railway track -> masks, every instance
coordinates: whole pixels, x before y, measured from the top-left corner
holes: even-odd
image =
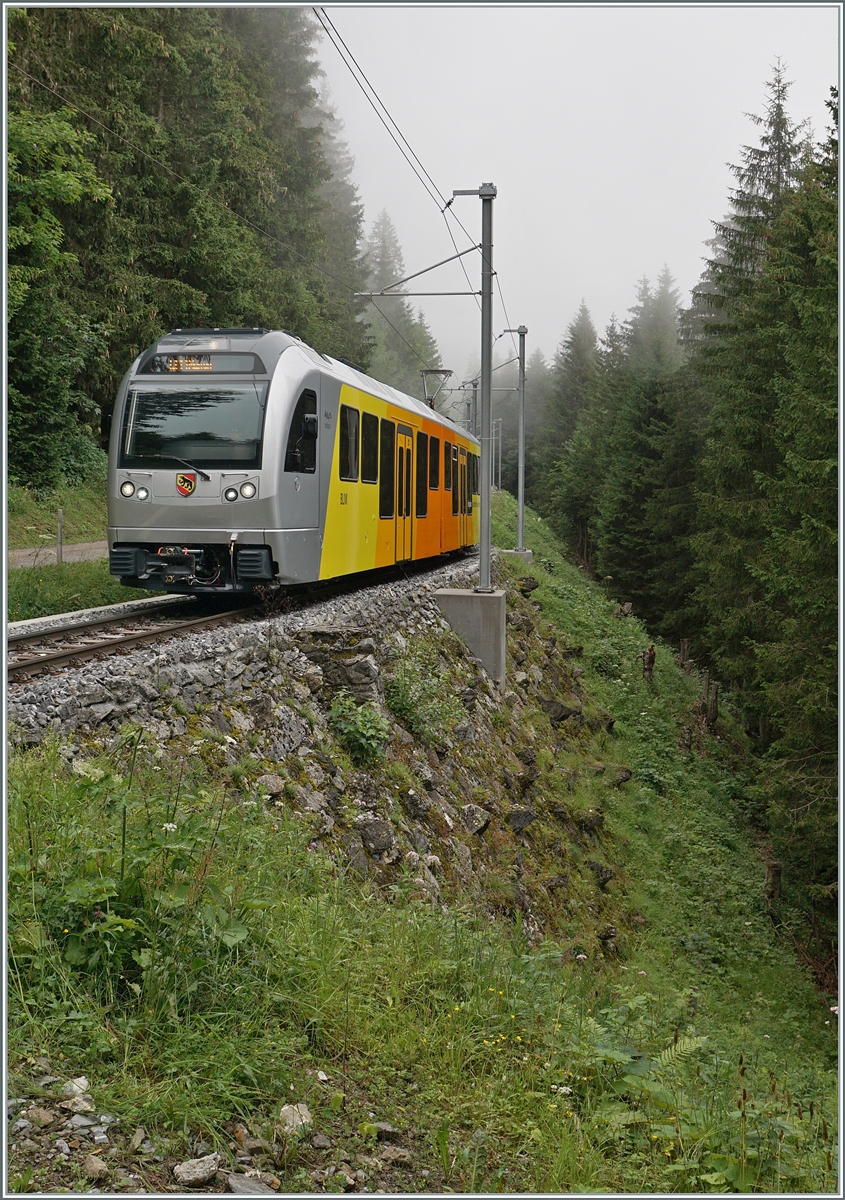
[[[186,599],[185,603],[174,606],[171,600],[134,614],[104,612],[90,619],[75,621],[71,619],[54,627],[33,631],[12,631],[7,636],[7,678],[10,683],[20,682],[42,673],[57,673],[66,667],[80,666],[86,660],[120,652],[140,644],[237,619],[255,611],[254,599],[245,607],[210,611],[197,600]]]
[[[123,604],[118,614],[99,609],[80,621],[72,612],[55,618],[57,625],[35,629],[11,629],[7,635],[7,679],[10,684],[21,683],[42,673],[59,674],[64,668],[80,666],[85,661],[128,650],[137,645],[226,622],[280,614],[344,594],[353,594],[371,587],[427,574],[435,567],[430,560],[360,573],[317,585],[300,585],[272,594],[260,605],[254,597],[245,596],[242,605],[221,609],[218,605],[208,612],[208,604],[199,598],[185,597],[184,602],[174,602],[173,596],[127,615]],[[452,561],[466,557],[463,553],[447,556]],[[435,566],[444,565],[441,559]]]

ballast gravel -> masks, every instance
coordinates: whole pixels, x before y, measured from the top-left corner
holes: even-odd
[[[156,737],[180,736],[185,730],[184,714],[193,710],[194,703],[234,702],[249,690],[254,697],[261,684],[271,685],[278,665],[302,684],[304,698],[322,682],[322,671],[295,645],[312,630],[335,629],[382,640],[397,633],[409,638],[434,628],[448,628],[432,593],[442,587],[473,587],[477,580],[478,557],[469,557],[399,581],[379,584],[310,604],[306,608],[214,629],[189,632],[62,672],[8,685],[9,736],[18,744],[37,744],[49,731],[67,737],[75,731],[90,734],[130,719],[141,719]],[[289,745],[278,749],[287,753],[306,737],[305,725],[291,712],[290,721],[281,723]],[[366,654],[357,667],[366,674]]]

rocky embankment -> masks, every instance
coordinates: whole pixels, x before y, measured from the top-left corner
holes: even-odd
[[[592,706],[581,685],[580,649],[546,623],[530,600],[531,580],[507,583],[508,672],[504,687],[496,686],[444,621],[433,595],[438,587],[472,585],[475,566],[463,561],[418,577],[318,603],[305,610],[193,634],[14,688],[8,697],[12,740],[32,744],[51,732],[68,739],[67,754],[79,758],[108,747],[125,721],[143,724],[145,746],[168,762],[199,753],[211,770],[231,768],[247,757],[255,770],[240,786],[260,792],[269,807],[288,808],[308,822],[315,844],[374,884],[389,883],[412,865],[419,888],[436,902],[469,888],[499,913],[520,911],[528,933],[559,932],[579,908],[580,944],[587,924],[606,953],[618,950],[616,929],[599,921],[615,871],[602,847],[603,805],[584,806],[583,795],[595,796],[595,781],[612,793],[631,773],[604,760],[612,754],[613,716]],[[355,769],[337,750],[328,719],[329,708],[341,692],[386,711],[385,690],[399,667],[424,645],[436,652],[435,670],[460,714],[420,738],[393,717],[386,752],[392,772]]]
[[[18,744],[36,744],[47,735],[58,735],[76,770],[85,775],[91,757],[113,746],[127,720],[142,725],[144,750],[165,767],[196,755],[225,784],[233,803],[263,803],[271,838],[276,812],[288,810],[314,849],[376,888],[409,880],[424,904],[470,903],[492,919],[517,920],[532,941],[549,932],[560,940],[563,956],[624,955],[626,935],[643,919],[625,909],[623,880],[604,828],[605,809],[631,773],[613,761],[613,715],[592,705],[582,686],[581,649],[545,621],[531,600],[532,580],[498,578],[507,593],[507,679],[497,687],[444,621],[433,594],[437,587],[472,585],[473,563],[464,563],[248,623],[193,634],[12,689],[9,696],[10,734]],[[17,1162],[22,1155],[61,1174],[62,1164],[86,1151],[83,1188],[112,1191],[118,1166],[120,1190],[148,1190],[151,1177],[169,1180],[166,1190],[271,1191],[279,1187],[273,1147],[259,1145],[246,1125],[231,1131],[234,1168],[222,1169],[216,1153],[198,1143],[195,1182],[179,1175],[183,1163],[137,1131],[123,1129],[96,1111],[93,1101],[71,1097],[61,1110],[38,1099],[16,1101],[10,1115]],[[360,769],[341,749],[330,711],[343,693],[389,720],[385,758],[370,770]],[[401,1190],[401,1170],[409,1149],[389,1143],[365,1167],[350,1160],[342,1179],[314,1164],[313,1190]],[[406,706],[425,693],[436,722],[397,717],[396,682],[404,680]],[[325,1150],[322,1130],[307,1133],[313,1157]],[[108,1176],[101,1171],[103,1150],[116,1154]]]
[[[498,687],[445,623],[434,596],[435,588],[472,586],[474,564],[465,562],[288,613],[183,637],[12,689],[8,703],[13,741],[35,744],[50,731],[68,739],[67,754],[80,757],[107,747],[127,720],[144,724],[144,744],[169,762],[200,754],[211,769],[233,767],[247,756],[254,772],[240,783],[261,793],[270,812],[285,806],[309,822],[314,843],[373,883],[389,883],[412,865],[419,888],[434,900],[448,900],[455,888],[471,888],[499,912],[520,912],[528,933],[559,932],[579,907],[605,952],[617,952],[617,930],[599,923],[614,870],[603,849],[604,810],[600,803],[585,807],[578,794],[598,778],[609,791],[631,777],[627,769],[604,760],[612,755],[612,715],[594,708],[581,688],[580,649],[545,622],[531,600],[531,581],[508,582],[508,677]],[[439,685],[452,703],[450,719],[420,738],[394,718],[385,752],[393,772],[355,769],[338,751],[327,716],[341,691],[385,710],[385,685],[422,646],[435,650]]]

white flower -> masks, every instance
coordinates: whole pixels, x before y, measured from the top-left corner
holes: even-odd
[[[177,829],[177,824],[170,822],[166,822],[162,827],[163,832],[175,832]]]
[[[576,955],[576,960],[582,961],[587,959],[587,955],[582,953],[583,954],[580,954]]]

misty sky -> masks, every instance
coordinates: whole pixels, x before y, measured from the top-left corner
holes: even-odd
[[[641,277],[654,280],[665,263],[676,279],[684,304],[699,276],[711,220],[723,217],[732,180],[727,163],[738,161],[742,144],[756,144],[758,132],[744,113],[763,113],[772,65],[780,55],[793,82],[788,109],[795,119],[809,118],[819,141],[829,125],[825,101],[839,76],[840,8],[832,4],[551,6],[547,5],[326,6],[326,11],[441,192],[495,182],[494,259],[509,319],[494,291],[494,334],[508,325],[528,325],[528,354],[538,347],[550,359],[583,297],[601,334],[612,313],[624,319]],[[332,45],[323,37],[318,50],[333,104],[342,119],[369,230],[380,210],[387,209],[397,229],[409,274],[454,253],[444,219],[400,155]],[[419,300],[445,362],[462,380],[479,353],[480,319],[475,300],[469,297]],[[415,282],[419,290],[466,290],[468,283],[454,263]],[[481,201],[469,197],[456,199],[453,207],[475,243],[480,240]],[[465,258],[474,289],[480,285],[479,255]],[[461,250],[470,242],[453,221],[452,229]],[[509,337],[495,348],[510,357]]]

